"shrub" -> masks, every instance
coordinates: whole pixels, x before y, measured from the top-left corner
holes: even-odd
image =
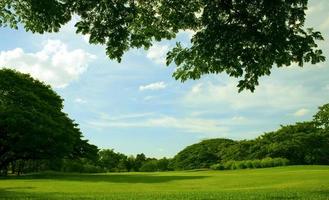
[[[254,166],[252,162],[252,160],[246,160],[245,162],[246,168],[254,168]]]
[[[215,165],[211,165],[210,168],[214,170],[224,170],[225,169],[223,165],[221,164],[213,164]]]
[[[285,166],[289,164],[289,160],[285,158],[273,158],[273,165],[274,167],[279,166]]]
[[[235,165],[237,169],[246,169],[247,168],[246,161],[238,161],[234,163],[236,164]]]
[[[226,162],[225,162],[223,166],[224,166],[224,169],[234,169],[234,161],[228,161]]]
[[[272,158],[268,157],[261,160],[253,160],[235,161],[231,160],[224,163],[215,164],[211,166],[211,169],[218,170],[227,170],[231,169],[232,170],[236,169],[259,168],[264,168],[280,166],[285,166],[289,164],[289,160],[285,158]]]
[[[253,168],[261,168],[261,161],[259,160],[253,160],[251,161]]]
[[[261,160],[261,168],[265,168],[272,167],[275,165],[273,165],[274,163],[272,158],[265,158]]]

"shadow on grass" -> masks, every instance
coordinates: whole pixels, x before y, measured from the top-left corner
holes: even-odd
[[[29,190],[35,188],[33,187],[8,187],[4,188],[0,188],[0,199],[3,200],[7,200],[22,199],[27,200],[34,199],[41,199],[43,198],[30,194],[32,193],[26,192],[22,192],[25,190]]]
[[[206,178],[209,176],[176,176],[178,175],[167,176],[169,175],[163,176],[143,174],[87,174],[53,173],[41,173],[39,174],[35,174],[27,175],[16,177],[11,177],[1,178],[0,180],[7,179],[16,180],[25,179],[30,179],[28,180],[38,179],[57,180],[66,181],[92,182],[102,182],[125,183],[161,183],[182,180],[193,180]]]

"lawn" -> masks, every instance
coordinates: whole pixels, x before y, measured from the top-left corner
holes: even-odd
[[[99,174],[70,174],[46,173],[16,177],[0,178],[0,199],[22,199],[26,200],[31,199],[80,199],[151,200],[156,199],[167,200],[182,199],[186,200],[217,199],[237,199],[246,200],[253,199],[257,200],[262,199],[275,199],[279,200],[284,199],[294,200],[300,199],[329,200],[329,166],[292,166],[262,169],[225,171],[193,171],[171,172],[147,173],[121,173]]]

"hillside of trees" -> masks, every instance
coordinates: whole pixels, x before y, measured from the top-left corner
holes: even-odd
[[[204,168],[208,168],[215,164],[219,163],[224,164],[230,161],[257,160],[267,158],[284,158],[289,160],[290,164],[297,165],[315,165],[313,164],[325,165],[329,165],[329,132],[324,129],[314,121],[310,122],[305,122],[297,123],[294,125],[282,126],[279,130],[264,134],[253,140],[247,140],[235,141],[224,139],[214,139],[206,140],[196,144],[187,147],[175,156],[172,161],[173,168],[182,170]],[[328,112],[328,105],[325,105],[326,108]]]
[[[153,171],[186,170],[205,168],[223,169],[268,167],[288,164],[299,165],[329,165],[329,104],[321,106],[311,121],[297,123],[293,125],[282,126],[278,130],[264,134],[252,140],[235,141],[230,139],[222,138],[205,140],[199,143],[188,146],[171,159],[164,158],[160,159],[148,158],[142,153],[135,156],[128,156],[110,149],[99,149],[84,139],[78,125],[63,112],[63,100],[50,87],[26,74],[3,68],[0,72],[0,174],[5,175],[9,172],[15,174],[43,171],[48,170],[68,172],[82,172],[86,173],[103,172],[121,172],[140,171],[149,172]]]

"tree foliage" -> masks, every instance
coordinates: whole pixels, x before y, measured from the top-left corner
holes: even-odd
[[[178,169],[192,169],[207,168],[216,163],[222,160],[222,156],[224,156],[225,151],[227,148],[235,143],[233,140],[225,139],[212,139],[208,140],[205,140],[201,142],[187,147],[181,151],[173,158],[172,162],[173,168]]]
[[[18,160],[34,160],[68,158],[74,158],[78,156],[83,156],[93,152],[98,151],[96,146],[88,144],[86,140],[82,140],[82,135],[77,125],[62,111],[63,105],[63,100],[48,86],[39,81],[33,79],[29,75],[6,69],[0,70],[0,169],[5,169],[9,163]]]
[[[205,140],[199,143],[187,147],[178,153],[172,160],[172,164],[175,169],[195,169],[208,167],[216,164],[215,168],[231,168],[232,163],[245,164],[249,160],[253,160],[255,161],[267,158],[281,158],[288,159],[291,164],[322,164],[329,165],[329,139],[328,118],[329,120],[328,104],[325,105],[320,107],[319,110],[312,121],[306,122],[301,122],[291,125],[281,126],[278,130],[264,134],[252,140],[246,140],[236,141],[224,139],[215,139]],[[229,165],[231,167],[225,167],[225,164]],[[246,161],[244,162],[235,162],[237,161]],[[253,166],[253,168],[258,168],[257,166]]]
[[[318,114],[317,112],[315,116],[314,114],[314,121],[317,127],[321,128],[327,131],[329,131],[329,104],[326,104],[320,107],[319,108]]]
[[[123,161],[127,160],[127,156],[123,154],[114,152],[113,149],[106,149],[99,151],[98,156],[99,154],[98,164],[100,167],[106,171],[118,171],[120,165],[124,164]],[[120,168],[126,168],[121,166]]]
[[[266,0],[251,1],[247,0],[104,0],[100,1],[86,0],[1,0],[0,5],[0,26],[8,26],[17,28],[18,23],[22,23],[26,30],[39,33],[58,31],[61,26],[69,21],[74,13],[80,17],[76,24],[77,32],[90,36],[89,43],[94,44],[101,44],[106,45],[106,52],[109,58],[121,61],[122,55],[131,48],[149,48],[155,40],[159,41],[163,39],[173,39],[180,30],[193,30],[195,33],[192,39],[190,47],[183,47],[180,43],[167,54],[167,65],[175,63],[177,67],[173,76],[182,81],[189,79],[197,79],[206,74],[213,74],[224,73],[237,78],[241,78],[238,85],[240,91],[246,89],[253,91],[258,83],[259,76],[270,75],[273,66],[281,67],[297,63],[300,67],[309,62],[313,64],[324,61],[324,57],[316,42],[318,40],[323,40],[321,33],[310,28],[304,28],[305,16],[308,0],[291,0],[287,1],[275,0],[270,1]]]

